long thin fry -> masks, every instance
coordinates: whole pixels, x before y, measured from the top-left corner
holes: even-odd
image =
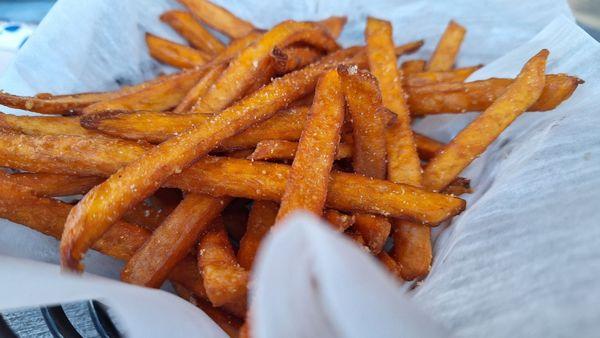
[[[13,222],[21,224],[49,236],[60,239],[63,229],[63,225],[72,206],[54,199],[38,197],[28,188],[3,179],[0,175],[0,216]],[[151,235],[147,230],[131,224],[119,221],[114,224],[94,245],[95,250],[121,260],[127,260],[138,250]],[[201,277],[198,273],[193,259],[186,257],[171,273],[169,278],[180,283],[201,297],[206,297]]]
[[[173,136],[180,134],[190,127],[208,122],[211,115],[199,114],[177,115],[166,113],[141,112],[137,113],[116,113],[97,116],[92,115],[83,117],[81,122],[85,127],[93,130],[96,129],[112,136],[128,139],[148,141],[152,143],[160,143]],[[265,138],[285,140],[298,140],[304,125],[308,109],[307,107],[296,107],[282,110],[269,119],[249,128],[242,132],[222,142],[219,148],[225,150],[249,148],[254,146]]]
[[[91,129],[86,129],[81,126],[79,117],[45,116],[20,116],[0,113],[0,128],[12,130],[29,135],[65,135],[88,136],[98,137],[104,135]]]
[[[146,41],[150,55],[159,61],[172,66],[180,68],[193,68],[204,64],[211,59],[211,55],[199,50],[164,39],[149,33],[146,33]]]
[[[323,59],[300,70],[281,77],[212,118],[208,122],[191,128],[181,135],[171,138],[145,153],[143,157],[124,168],[90,191],[70,213],[61,242],[61,261],[64,266],[73,269],[81,269],[80,261],[88,248],[105,230],[129,208],[154,192],[169,176],[180,172],[197,159],[216,147],[220,142],[269,117],[289,103],[307,94],[312,90],[319,75],[347,58],[348,54],[352,55],[352,49],[331,54]]]
[[[369,18],[367,23],[366,34],[369,63],[369,67],[378,80],[381,90],[384,106],[396,113],[396,119],[386,131],[387,159],[387,178],[393,182],[408,184],[420,187],[422,182],[420,160],[418,156],[411,126],[410,112],[405,101],[405,96],[402,86],[402,70],[397,69],[395,57],[393,51],[392,27],[390,23],[385,21]],[[395,246],[394,257],[398,263],[399,273],[405,279],[410,280],[416,277],[425,275],[429,270],[432,254],[429,236],[430,229],[421,225],[399,220],[392,220],[395,229],[393,233],[395,239],[401,234],[405,234],[402,245]]]
[[[219,53],[225,49],[224,44],[216,38],[206,29],[199,23],[197,22],[189,12],[178,10],[172,10],[164,13],[160,16],[160,20],[168,24],[183,37],[194,47],[203,51],[214,55]]]
[[[283,48],[294,43],[301,42],[329,52],[338,49],[334,39],[330,37],[320,25],[303,22],[284,21],[263,35],[257,43],[240,53],[231,63],[214,85],[194,107],[194,113],[214,113],[223,109],[240,97],[251,86],[258,75],[263,73],[260,65],[264,66],[274,48]]]
[[[33,97],[27,96],[20,96],[14,95],[0,91],[0,105],[44,114],[73,114],[80,113],[83,108],[100,101],[110,99],[133,92],[140,89],[149,83],[144,83],[136,86],[123,88],[117,91],[109,92],[88,93],[68,95],[61,95],[39,94]],[[153,80],[152,83],[154,83],[158,80]]]
[[[426,70],[433,71],[450,71],[454,65],[463,40],[466,33],[466,29],[454,21],[450,21],[439,42],[431,58],[426,66]]]
[[[322,76],[315,91],[315,96],[307,122],[298,144],[298,149],[294,158],[285,191],[280,204],[280,208],[276,218],[278,222],[294,211],[303,210],[311,212],[317,215],[321,215],[326,201],[329,174],[333,165],[334,157],[340,138],[340,132],[344,119],[344,98],[340,78],[336,70],[331,70]]]
[[[42,172],[64,174],[107,176],[112,174],[127,164],[135,161],[148,151],[150,147],[127,142],[122,143],[118,140],[64,136],[37,137],[22,135],[8,135],[0,133],[0,166],[35,172]],[[406,185],[401,185],[386,181],[367,178],[361,175],[337,172],[333,171],[330,177],[327,200],[327,207],[343,211],[357,211],[384,215],[399,218],[409,218],[419,222],[435,225],[461,212],[464,208],[464,201],[454,197],[425,191]],[[259,161],[207,156],[201,159],[180,174],[174,176],[165,181],[165,186],[172,187],[200,194],[204,193],[213,196],[229,196],[260,200],[279,201],[284,191],[290,166]]]
[[[204,284],[208,298],[214,306],[221,306],[225,304],[245,301],[249,276],[248,272],[238,264],[233,249],[222,224],[216,225],[210,230],[200,239],[198,246],[198,266],[204,280]]]
[[[422,72],[425,70],[426,61],[424,60],[416,59],[418,60],[410,60],[404,61],[401,65],[401,69],[405,75]]]
[[[265,140],[257,143],[255,148],[251,155],[246,158],[253,160],[293,160],[297,149],[298,143],[290,141],[280,140]],[[334,159],[337,160],[352,157],[352,146],[348,144],[342,144],[341,142],[338,146]]]
[[[404,77],[404,86],[416,86],[427,85],[442,82],[462,82],[468,78],[475,71],[482,67],[482,65],[454,69],[450,71],[435,71],[415,72]]]
[[[152,234],[143,246],[129,260],[123,269],[121,275],[121,279],[129,283],[157,288],[161,286],[167,278],[170,271],[179,261],[185,257],[196,242],[198,235],[220,214],[229,199],[215,198],[204,195],[188,194],[168,217]]]
[[[352,165],[356,173],[373,178],[384,179],[386,172],[386,161],[385,122],[381,113],[383,108],[381,94],[377,85],[377,81],[374,76],[366,72],[359,72],[355,69],[339,67],[338,70],[343,80],[344,94],[352,122],[353,148]],[[362,236],[370,250],[376,254],[381,251],[390,233],[391,225],[385,217],[365,214],[355,214],[355,223],[354,227]]]
[[[240,242],[237,258],[241,266],[247,270],[251,270],[258,249],[263,238],[274,224],[279,208],[279,204],[269,201],[254,201],[248,220],[245,234],[243,236]]]
[[[485,110],[506,91],[508,86],[513,83],[514,79],[492,79],[463,83],[443,83],[413,87],[407,87],[408,101],[412,115],[422,115],[448,113],[460,113]],[[562,74],[546,75],[545,84],[541,95],[534,104],[529,107],[526,111],[544,111],[551,110],[570,97],[579,84],[583,83],[579,78]]]
[[[256,29],[251,23],[233,15],[233,14],[225,9],[206,0],[177,0],[182,4],[187,7],[190,12],[199,20],[203,22],[212,28],[232,38],[242,38]]]
[[[226,67],[224,63],[223,65],[219,65],[208,71],[202,78],[186,95],[173,111],[174,114],[185,114],[189,113],[193,106],[201,96],[205,94],[208,90],[215,82]]]
[[[424,171],[424,184],[434,190],[442,190],[467,166],[489,146],[517,117],[538,100],[543,91],[545,79],[544,73],[549,52],[545,48],[527,62],[516,79],[496,101],[464,129],[429,162]]]
[[[0,172],[0,176],[3,176],[3,181],[10,181],[16,184],[30,188],[36,195],[43,197],[54,197],[84,194],[96,185],[102,182],[104,179],[100,177],[90,176],[82,176],[51,174],[27,173],[19,173],[9,174]]]

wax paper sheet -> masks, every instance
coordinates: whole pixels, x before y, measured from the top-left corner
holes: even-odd
[[[436,231],[435,258],[430,276],[413,290],[395,283],[371,258],[309,216],[299,215],[271,236],[261,253],[252,284],[253,333],[260,337],[426,337],[446,336],[473,337],[537,336],[541,337],[596,336],[600,319],[600,245],[599,209],[600,201],[600,113],[596,102],[600,94],[600,45],[576,26],[565,2],[548,0],[530,1],[365,1],[215,1],[265,29],[284,18],[317,20],[332,15],[348,15],[349,22],[341,40],[344,45],[363,43],[364,22],[367,14],[392,20],[397,44],[424,37],[427,45],[413,57],[428,57],[449,19],[453,18],[469,28],[458,65],[487,64],[470,79],[516,75],[524,62],[543,47],[551,50],[548,72],[575,74],[586,81],[568,101],[552,112],[524,114],[480,157],[462,175],[472,179],[475,192],[466,196],[469,208],[450,225]],[[160,12],[180,6],[175,1],[60,0],[0,80],[0,88],[19,94],[42,92],[62,93],[112,89],[173,70],[149,59],[142,35],[147,31],[178,41],[177,35],[157,19]],[[3,220],[0,229],[0,254],[57,263],[56,241]],[[472,114],[430,116],[415,122],[416,129],[446,142],[476,115]],[[143,337],[150,327],[180,328],[180,311],[172,310],[164,313],[164,321],[145,321],[121,311],[130,335]],[[116,279],[121,263],[92,252],[85,262],[90,272]],[[23,268],[22,278],[44,278],[49,269],[37,269],[39,263],[18,260],[16,264],[0,264],[2,275]],[[132,294],[131,302],[140,307],[154,306],[153,291],[110,284]],[[22,294],[22,305],[36,303],[26,284],[12,283],[0,291]],[[94,278],[76,295],[91,297],[110,281]],[[49,279],[54,282],[35,287],[61,289],[63,279]],[[203,326],[199,335],[223,334],[213,327]],[[191,336],[196,329],[172,331],[174,336]],[[0,293],[0,309],[15,306],[18,301],[6,302]],[[109,291],[103,297],[112,299]]]

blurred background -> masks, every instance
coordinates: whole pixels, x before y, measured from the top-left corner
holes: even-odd
[[[56,1],[57,0],[0,0],[0,74],[4,70],[17,51],[34,31],[38,24]],[[568,0],[574,12],[579,24],[595,38],[600,41],[600,0]]]

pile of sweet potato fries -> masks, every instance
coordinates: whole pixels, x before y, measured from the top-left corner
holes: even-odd
[[[457,196],[471,191],[469,180],[458,175],[478,156],[524,111],[549,111],[571,96],[581,80],[567,74],[545,74],[547,49],[531,57],[515,79],[494,78],[466,83],[466,78],[482,66],[454,68],[466,30],[456,22],[450,22],[429,60],[407,60],[398,67],[398,57],[419,50],[423,40],[394,45],[391,22],[368,17],[365,33],[366,45],[343,48],[336,42],[347,20],[341,16],[313,22],[284,21],[266,31],[205,0],[179,0],[188,10],[172,10],[159,17],[190,43],[185,46],[147,33],[148,52],[157,60],[181,70],[147,82],[110,92],[61,95],[39,94],[31,98],[0,92],[0,105],[41,113],[46,116],[17,116],[0,114],[0,166],[8,168],[0,173],[0,216],[60,240],[60,257],[63,268],[81,271],[85,253],[91,248],[127,262],[122,272],[122,281],[157,288],[169,280],[180,295],[200,306],[231,336],[248,335],[247,326],[240,330],[247,312],[248,280],[258,248],[269,230],[294,211],[303,210],[318,215],[378,259],[400,280],[417,280],[427,276],[432,260],[430,228],[450,219],[465,210],[465,202]],[[412,131],[410,120],[427,114],[482,112],[447,145]],[[63,202],[55,197],[84,195],[75,205]],[[228,43],[216,39],[211,28],[231,38]]]

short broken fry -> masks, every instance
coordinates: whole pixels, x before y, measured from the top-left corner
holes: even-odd
[[[331,224],[336,231],[343,232],[355,224],[355,216],[353,215],[345,214],[336,210],[332,209],[328,209],[323,212],[323,217],[327,222]]]

